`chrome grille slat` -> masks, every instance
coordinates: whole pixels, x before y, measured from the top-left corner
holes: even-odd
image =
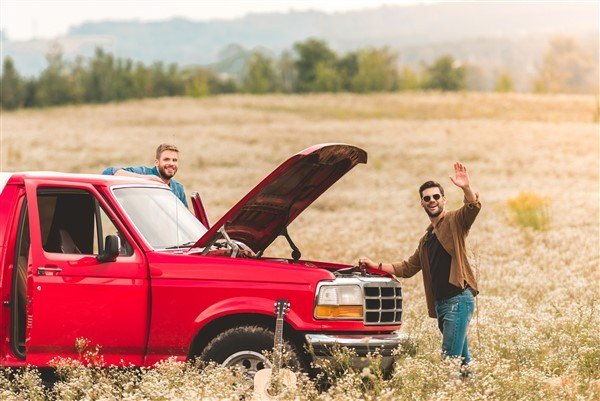
[[[372,282],[365,283],[363,287],[365,316],[364,321],[364,325],[397,325],[401,323],[402,311],[402,295],[400,283],[396,282]]]

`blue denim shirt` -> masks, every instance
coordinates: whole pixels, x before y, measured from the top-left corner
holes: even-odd
[[[137,166],[135,167],[109,167],[102,171],[102,175],[114,175],[116,171],[120,169],[138,174],[147,175],[154,175],[160,177],[157,167],[155,166],[151,168],[144,166]],[[188,206],[183,185],[175,180],[171,178],[169,185],[172,191],[183,203],[187,208]]]

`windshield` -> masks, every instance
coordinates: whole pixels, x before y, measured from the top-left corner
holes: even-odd
[[[144,187],[134,187],[132,188],[115,188],[114,194],[125,211],[143,236],[154,249],[164,249],[182,247],[191,247],[207,230],[200,222],[169,189]]]

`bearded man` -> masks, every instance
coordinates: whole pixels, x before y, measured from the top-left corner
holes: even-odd
[[[183,185],[172,178],[178,172],[178,165],[179,151],[176,146],[164,143],[159,145],[156,151],[155,165],[152,168],[144,166],[130,167],[109,167],[101,173],[105,175],[109,175],[132,176],[151,180],[167,184],[175,195],[183,202],[186,207],[188,206]]]
[[[439,328],[442,334],[442,354],[447,357],[461,358],[462,365],[466,365],[472,360],[468,346],[467,331],[474,309],[474,298],[478,293],[475,276],[467,258],[466,238],[473,223],[481,208],[478,194],[472,189],[466,167],[457,161],[454,165],[455,176],[450,178],[453,184],[461,188],[464,194],[464,205],[458,210],[446,211],[446,199],[443,187],[437,182],[427,181],[419,188],[420,204],[428,216],[430,223],[415,252],[408,260],[396,263],[374,263],[370,258],[361,258],[358,264],[369,268],[382,270],[403,278],[411,277],[419,271],[423,271],[423,280],[429,316],[437,319]],[[469,375],[468,370],[464,369],[465,374]]]

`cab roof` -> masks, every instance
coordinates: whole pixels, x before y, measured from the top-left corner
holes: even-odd
[[[28,171],[24,172],[6,172],[0,173],[0,194],[5,186],[11,184],[22,184],[27,179],[36,179],[47,180],[55,182],[65,182],[76,183],[81,182],[94,185],[107,186],[133,184],[149,184],[149,181],[141,178],[122,176],[116,176],[96,174],[88,174],[66,173],[50,171]],[[159,185],[161,183],[153,182],[152,184]]]

